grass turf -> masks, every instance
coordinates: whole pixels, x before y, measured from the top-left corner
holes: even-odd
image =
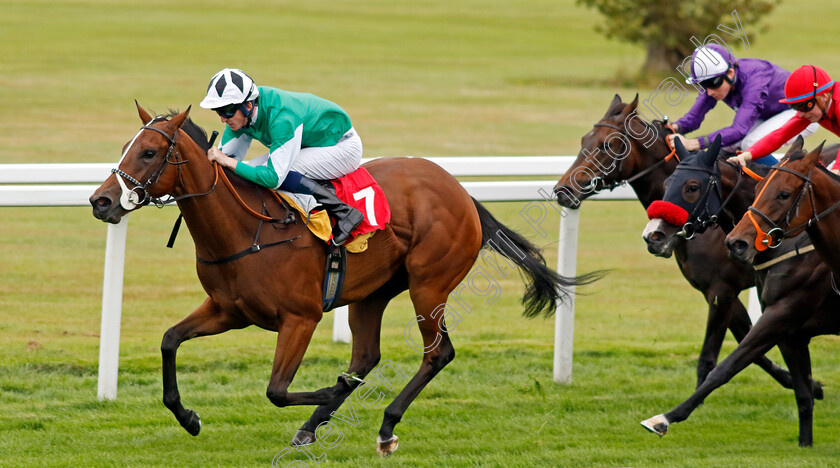
[[[138,125],[132,99],[158,111],[194,105],[193,118],[209,130],[221,128],[214,115],[196,106],[211,75],[224,66],[241,66],[260,83],[323,95],[346,107],[365,142],[367,155],[576,154],[580,138],[603,113],[613,94],[649,96],[652,90],[615,86],[617,70],[636,68],[643,58],[639,49],[601,39],[592,29],[598,16],[567,1],[479,2],[248,2],[8,1],[0,18],[0,98],[8,111],[0,115],[0,162],[113,162]],[[792,392],[781,389],[759,370],[748,368],[661,440],[643,431],[637,421],[671,408],[693,390],[695,358],[704,332],[705,304],[680,276],[673,261],[649,257],[638,237],[645,220],[637,202],[590,202],[582,208],[579,271],[608,268],[612,273],[577,297],[573,384],[561,387],[551,381],[553,321],[519,318],[521,286],[515,276],[499,280],[503,295],[490,305],[480,296],[467,298],[473,310],[452,333],[457,358],[419,396],[396,429],[402,445],[393,458],[379,461],[372,450],[384,406],[396,392],[372,409],[355,405],[358,421],[335,421],[344,438],[333,449],[313,448],[312,457],[325,456],[322,466],[834,466],[838,455],[838,397],[832,389],[838,377],[837,337],[820,337],[813,343],[814,375],[826,384],[826,399],[815,408],[815,448],[796,448],[797,418]],[[192,310],[204,297],[194,273],[191,241],[183,234],[173,251],[163,248],[175,212],[147,208],[131,216],[124,297],[119,398],[113,403],[95,399],[104,227],[83,208],[0,209],[2,256],[0,295],[0,466],[268,466],[311,412],[309,408],[275,408],[265,397],[276,335],[252,328],[188,342],[179,351],[179,377],[184,403],[200,413],[205,425],[197,439],[186,434],[161,404],[159,343],[164,331]],[[735,55],[765,57],[792,69],[805,61],[840,70],[830,45],[786,24],[791,15],[805,15],[821,27],[830,28],[834,3],[821,1],[805,5],[786,2],[768,19],[769,30]],[[312,389],[331,384],[349,360],[349,345],[332,344],[329,315],[315,336],[291,389]],[[383,330],[383,357],[411,374],[420,357],[406,345],[403,333],[414,312],[404,295],[390,306]],[[556,227],[542,239],[517,215],[522,204],[491,204],[492,212],[545,248],[550,262],[555,258]],[[717,108],[705,123],[710,129],[731,119],[731,111]],[[281,467],[307,456],[294,452],[274,462]],[[690,99],[673,108],[675,117],[690,106]],[[728,338],[724,354],[735,345]]]

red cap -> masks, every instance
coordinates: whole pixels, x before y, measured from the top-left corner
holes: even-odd
[[[834,83],[826,71],[819,67],[811,65],[803,65],[795,70],[788,78],[785,84],[785,98],[780,100],[779,103],[789,104],[806,101],[831,90]]]

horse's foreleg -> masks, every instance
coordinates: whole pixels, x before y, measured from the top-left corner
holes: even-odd
[[[739,299],[732,302],[733,311],[729,325],[729,328],[736,340],[740,343],[748,333],[752,325],[748,312]],[[755,363],[785,388],[793,388],[793,381],[790,372],[780,366],[765,356],[763,355],[756,359]]]
[[[793,377],[793,385],[799,416],[799,447],[809,447],[813,445],[813,418],[814,396],[811,381],[811,362],[807,339],[793,342],[781,342],[779,347]]]
[[[291,393],[287,391],[302,360],[317,324],[314,319],[289,313],[284,316],[282,324],[278,332],[278,336],[271,376],[266,393],[267,398],[278,407],[301,405],[321,405],[329,403],[333,397],[333,387],[323,388],[313,392],[307,392]]]
[[[378,364],[380,357],[380,334],[382,315],[391,297],[392,296],[371,298],[350,305],[349,312],[349,323],[353,338],[352,358],[347,373],[355,376],[359,379],[349,379],[340,376],[337,385],[332,387],[335,396],[329,403],[319,406],[297,432],[292,441],[292,445],[298,446],[312,444],[316,439],[316,430],[318,426],[329,420],[333,414],[362,382],[371,370]]]
[[[697,369],[697,388],[701,385],[708,375],[716,365],[730,318],[730,303],[733,298],[729,297],[722,297],[711,290],[707,295],[708,310],[705,335],[698,360]],[[733,300],[739,302],[737,298]]]
[[[217,334],[231,329],[244,327],[246,324],[223,313],[209,297],[196,310],[165,333],[161,344],[163,383],[163,401],[165,406],[172,411],[179,423],[193,436],[199,433],[201,425],[200,418],[193,410],[185,409],[181,404],[176,375],[176,352],[182,342],[196,337]]]
[[[776,311],[770,310],[765,311],[764,317],[752,328],[748,334],[735,350],[709,373],[706,379],[688,399],[669,412],[655,416],[640,423],[647,429],[661,436],[667,432],[669,424],[685,420],[704,400],[710,393],[728,381],[758,357],[763,355],[776,345],[784,332],[785,312],[785,307],[778,307]]]

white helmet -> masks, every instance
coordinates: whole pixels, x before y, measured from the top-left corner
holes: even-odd
[[[710,44],[705,46],[695,49],[692,56],[692,68],[690,77],[685,82],[689,84],[696,83],[725,74],[733,66],[734,58],[729,50],[717,44]]]
[[[255,100],[259,95],[258,89],[251,78],[246,74],[238,69],[225,68],[219,72],[212,78],[208,87],[206,96],[199,105],[203,108],[208,109],[214,109],[233,104],[239,104],[249,101]]]

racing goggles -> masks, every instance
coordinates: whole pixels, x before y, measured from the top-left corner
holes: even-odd
[[[218,108],[213,109],[219,116],[228,119],[232,118],[240,108],[240,104],[234,103],[236,104],[231,104]]]
[[[723,75],[719,75],[699,82],[700,86],[707,90],[711,90],[718,89],[723,83],[726,77],[724,73]]]
[[[789,106],[794,110],[798,112],[806,113],[813,109],[816,104],[816,98],[812,98],[805,101],[794,103],[790,103]]]

